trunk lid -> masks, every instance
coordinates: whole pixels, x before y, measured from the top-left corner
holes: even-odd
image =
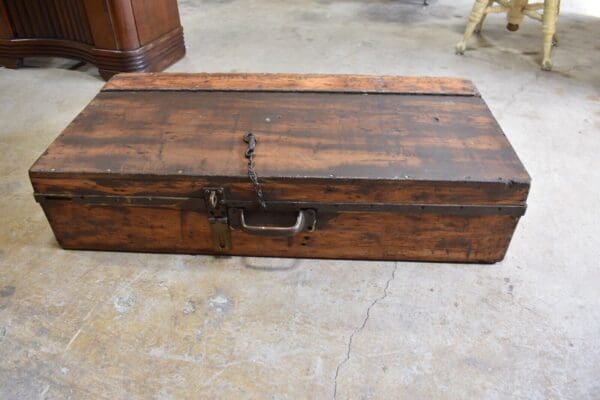
[[[172,198],[175,205],[182,206],[185,202],[177,199],[204,198],[206,187],[225,188],[228,200],[257,204],[255,189],[248,175],[244,135],[251,131],[257,139],[255,167],[268,206],[288,202],[371,207],[375,205],[402,207],[408,205],[475,206],[524,209],[530,182],[529,176],[488,108],[471,83],[461,79],[309,75],[255,74],[124,74],[114,77],[29,170],[35,192],[41,196],[60,196],[87,199],[114,198],[115,202],[146,197]]]

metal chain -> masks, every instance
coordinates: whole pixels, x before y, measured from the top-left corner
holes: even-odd
[[[265,203],[261,185],[258,179],[255,169],[255,163],[254,158],[256,154],[256,145],[257,141],[253,133],[247,132],[244,136],[243,141],[248,144],[248,146],[244,156],[248,159],[248,175],[253,185],[260,205],[262,209],[266,210],[266,203]]]

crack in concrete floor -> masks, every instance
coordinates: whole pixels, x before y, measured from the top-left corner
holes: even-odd
[[[369,306],[366,311],[365,319],[364,317],[361,325],[353,331],[349,338],[347,345],[347,350],[345,359],[340,362],[337,366],[334,378],[334,385],[333,398],[334,400],[337,398],[338,386],[338,379],[342,366],[350,360],[352,348],[352,345],[355,335],[361,332],[365,327],[370,317],[373,307],[386,298],[388,294],[388,290],[391,283],[395,278],[395,275],[398,267],[398,263],[396,262],[393,267],[391,277],[387,280],[384,288],[383,295],[374,300]]]

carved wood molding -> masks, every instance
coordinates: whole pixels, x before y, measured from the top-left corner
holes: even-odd
[[[182,28],[180,24],[176,0],[0,0],[0,65],[12,68],[19,68],[23,57],[36,56],[51,56],[71,58],[88,62],[97,65],[103,78],[107,79],[119,72],[160,71],[184,56],[185,50]]]

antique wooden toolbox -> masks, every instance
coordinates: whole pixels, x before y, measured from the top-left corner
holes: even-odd
[[[35,193],[62,248],[228,255],[470,262],[497,262],[504,256],[519,219],[524,213],[531,179],[484,102],[471,82],[460,79],[314,75],[248,74],[119,74],[109,81],[95,99],[84,109],[29,170]]]

